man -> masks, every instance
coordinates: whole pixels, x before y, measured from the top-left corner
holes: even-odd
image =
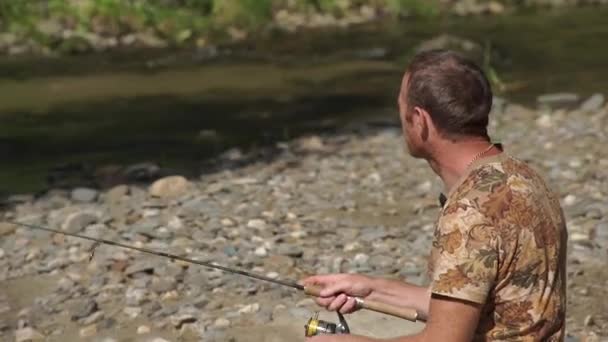
[[[566,284],[565,261],[567,237],[564,217],[558,199],[549,190],[539,175],[524,163],[502,152],[501,146],[490,143],[487,127],[492,98],[490,85],[482,71],[474,64],[453,52],[433,51],[416,55],[404,76],[398,98],[399,113],[408,150],[413,157],[424,158],[444,183],[446,196],[436,226],[429,261],[430,286],[422,287],[398,281],[351,274],[313,276],[304,280],[304,284],[315,284],[325,287],[316,303],[331,310],[349,313],[356,309],[355,296],[415,309],[428,320],[424,330],[417,335],[396,338],[390,341],[562,341],[564,337],[566,301]],[[343,335],[327,335],[310,338],[316,342],[339,341],[374,341],[366,337]]]

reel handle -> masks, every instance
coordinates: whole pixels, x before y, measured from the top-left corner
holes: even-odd
[[[397,306],[372,300],[364,300],[355,296],[358,307],[404,319],[414,322],[421,320],[421,318],[415,309],[402,307]],[[308,295],[316,297],[320,297],[320,294],[323,287],[314,285],[304,286],[304,292]]]

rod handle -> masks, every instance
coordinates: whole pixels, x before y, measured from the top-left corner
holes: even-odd
[[[357,304],[360,308],[385,314],[415,322],[419,321],[422,318],[415,309],[402,307],[386,303],[379,302],[374,300],[366,300],[355,297]],[[320,297],[320,294],[323,287],[315,285],[304,286],[304,291],[308,296]]]

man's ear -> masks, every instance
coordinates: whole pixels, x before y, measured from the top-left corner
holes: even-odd
[[[419,135],[422,141],[428,140],[430,129],[431,129],[432,121],[428,112],[422,108],[418,107],[415,107],[413,113],[414,111],[414,124]]]

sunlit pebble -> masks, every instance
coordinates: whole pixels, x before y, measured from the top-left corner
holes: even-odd
[[[554,146],[553,142],[546,142],[543,147],[545,148],[543,149],[549,150],[553,149]]]
[[[571,195],[567,195],[563,200],[564,205],[566,206],[570,206],[576,203],[576,199],[577,200],[576,196],[569,194]]]
[[[577,159],[574,159],[569,162],[569,166],[573,168],[578,168],[582,166],[582,162],[581,161]]]
[[[2,259],[4,257],[5,253],[3,249],[0,249],[0,259]]]
[[[137,328],[137,334],[146,334],[150,333],[151,330],[150,327],[146,326],[147,325],[142,325]]]
[[[267,277],[273,279],[274,279],[278,278],[279,274],[276,272],[270,272],[266,274]]]

